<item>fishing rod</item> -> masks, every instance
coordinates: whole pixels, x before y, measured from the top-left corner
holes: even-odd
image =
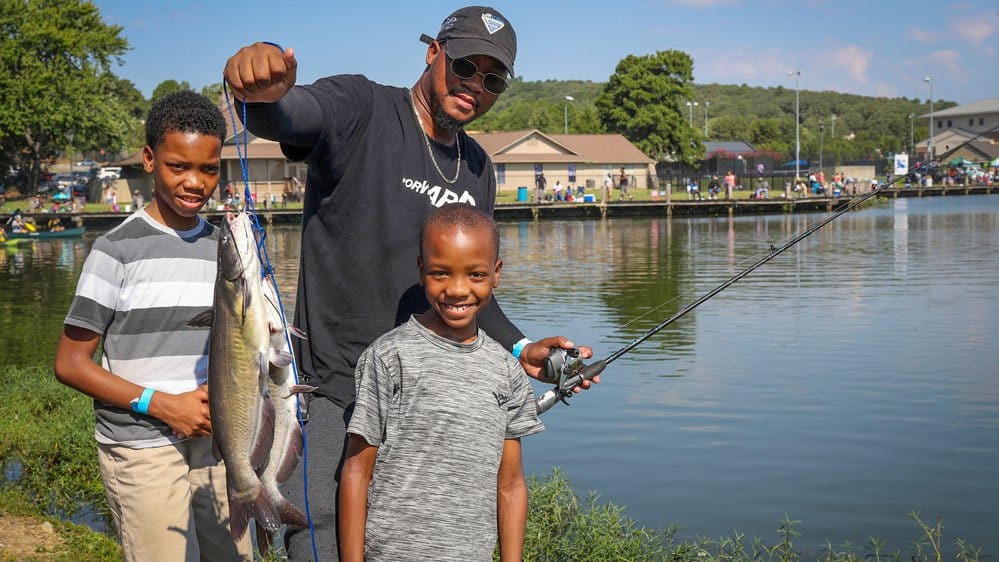
[[[554,382],[555,386],[536,399],[537,414],[544,413],[559,402],[569,405],[567,400],[584,381],[591,380],[602,372],[607,366],[686,314],[826,225],[891,187],[897,182],[908,176],[908,171],[864,194],[851,199],[848,204],[778,246],[771,245],[768,253],[758,260],[730,277],[637,338],[604,358],[585,365],[577,349],[554,349],[547,358],[542,368],[544,379],[549,382]],[[929,170],[936,161],[929,160],[917,163],[912,171]],[[954,151],[979,138],[999,129],[998,125],[962,143]]]

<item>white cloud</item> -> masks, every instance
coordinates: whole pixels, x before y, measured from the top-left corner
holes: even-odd
[[[927,58],[929,62],[928,67],[941,70],[946,74],[954,76],[961,74],[960,57],[960,53],[954,50],[946,49],[931,53]]]
[[[921,43],[934,43],[937,39],[936,35],[932,32],[921,28],[909,28],[905,34],[908,38]]]
[[[729,52],[711,52],[695,56],[695,82],[700,83],[715,82],[725,84],[787,84],[788,79],[793,86],[793,79],[785,75],[793,68],[787,56],[775,49],[751,53]]]
[[[855,45],[846,45],[846,46],[828,51],[822,55],[821,60],[832,69],[841,71],[848,77],[858,84],[866,84],[868,81],[867,73],[870,66],[870,61],[873,53]]]
[[[952,22],[950,25],[951,32],[966,41],[974,45],[980,45],[985,43],[990,35],[996,31],[995,27],[987,21],[978,20],[967,22]]]

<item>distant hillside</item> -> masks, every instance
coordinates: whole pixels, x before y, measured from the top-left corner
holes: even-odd
[[[909,151],[910,131],[909,114],[914,114],[912,136],[917,143],[927,137],[927,120],[917,116],[929,113],[929,100],[873,97],[833,92],[800,90],[801,142],[802,157],[814,157],[820,150],[843,159],[872,158],[891,153]],[[694,84],[696,107],[687,108],[684,99],[678,108],[703,138],[705,102],[707,102],[708,140],[744,140],[761,149],[771,149],[785,154],[793,153],[794,137],[795,89],[781,86],[767,88],[742,85]],[[594,103],[605,84],[588,81],[563,81],[553,80],[526,82],[515,78],[490,112],[473,125],[474,130],[513,130],[535,128],[548,133],[562,133],[568,116],[568,128],[571,133],[604,133]],[[958,104],[944,100],[933,100],[937,111]]]

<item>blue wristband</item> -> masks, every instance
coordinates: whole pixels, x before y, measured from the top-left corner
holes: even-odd
[[[278,44],[274,42],[266,41],[262,41],[260,42],[264,44],[273,46],[277,48],[283,53],[284,50],[281,45]]]
[[[148,409],[150,404],[151,398],[155,392],[155,390],[150,388],[144,388],[142,394],[137,398],[131,401],[131,407],[134,412],[146,415],[148,415]]]
[[[529,339],[525,337],[518,341],[513,347],[511,352],[513,356],[519,360],[524,347],[530,343],[533,343]]]

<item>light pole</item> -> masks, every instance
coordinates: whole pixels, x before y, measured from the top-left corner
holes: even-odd
[[[910,144],[909,149],[911,154],[913,158],[915,158],[914,139],[914,131],[913,122],[915,115],[914,113],[909,113],[908,117],[910,122]]]
[[[705,101],[704,106],[704,136],[706,140],[708,137],[708,109],[710,105],[709,101]]]
[[[831,124],[831,142],[836,142],[835,129],[835,125],[837,117],[834,113],[830,116]],[[834,168],[837,164],[837,160],[836,158],[837,154],[835,145],[833,149],[834,151]]]
[[[689,126],[691,129],[693,128],[692,123],[692,113],[693,107],[698,106],[698,102],[694,101],[696,102],[686,101],[686,105],[689,109]]]
[[[820,137],[820,143],[819,166],[820,174],[823,170],[823,159],[824,137],[824,133],[825,125],[821,120],[819,123]]]
[[[795,80],[795,133],[796,137],[795,144],[795,182],[798,181],[800,174],[800,104],[799,78],[802,72],[796,68],[791,71],[787,74],[794,76]]]
[[[568,102],[574,101],[573,96],[565,95],[564,108],[564,133],[568,135],[568,127],[567,106]]]
[[[72,177],[73,173],[73,160],[71,152],[73,147],[74,131],[70,130],[67,132],[67,136],[70,146],[67,152],[67,158],[69,161],[69,170],[71,181],[75,181]]]
[[[929,137],[927,147],[927,161],[929,162],[933,160],[933,148],[932,143],[934,134],[933,97],[933,78],[929,76],[924,77],[924,82],[929,85],[929,99],[930,103],[929,126]]]

